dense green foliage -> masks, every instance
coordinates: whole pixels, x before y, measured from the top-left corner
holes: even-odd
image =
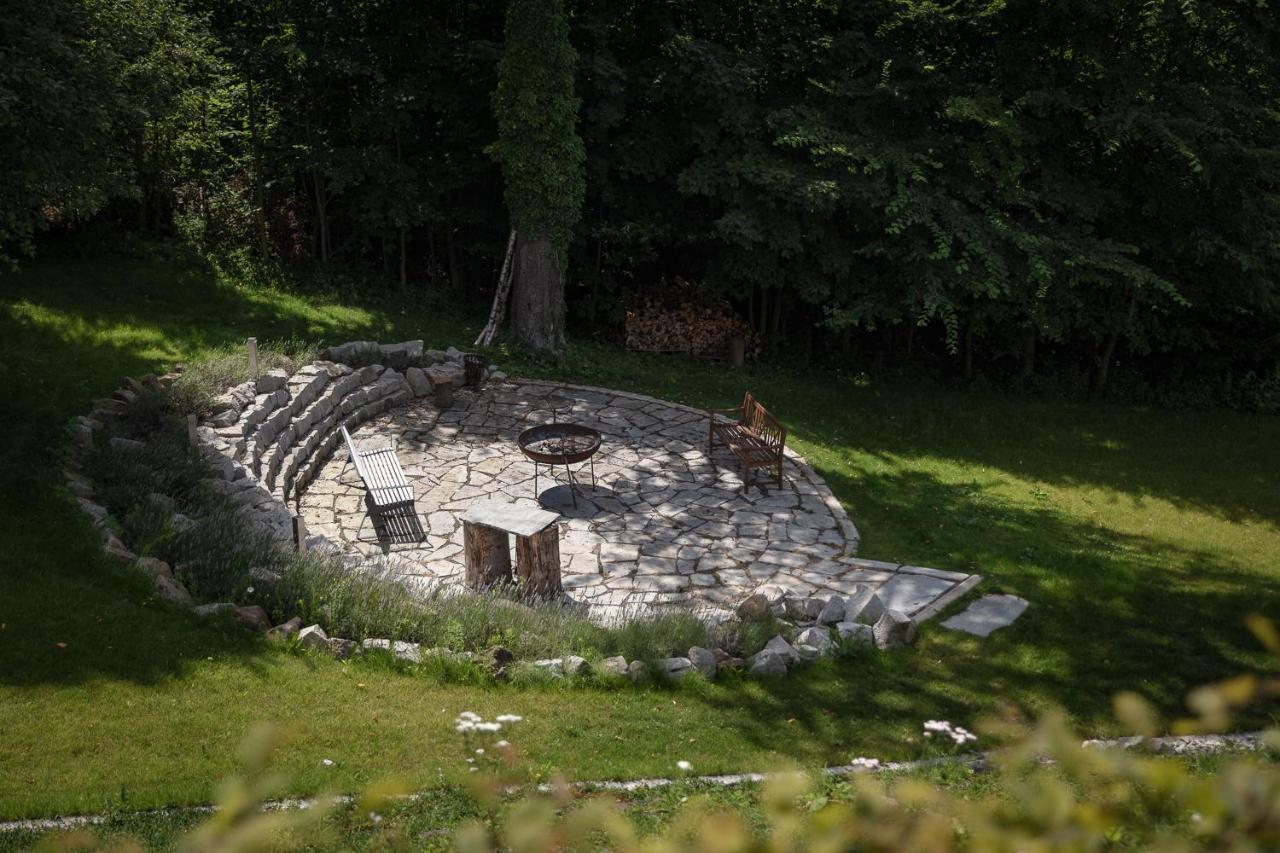
[[[568,0],[569,49],[560,37],[559,3],[516,3],[504,38],[505,3],[378,0],[333,6],[292,0],[53,0],[2,24],[0,242],[10,254],[29,251],[34,228],[80,220],[105,207],[115,224],[148,231],[177,229],[209,248],[257,253],[298,263],[354,265],[385,272],[387,278],[482,302],[494,283],[511,216],[565,238],[579,206],[575,102],[562,77],[576,50],[577,131],[585,145],[585,201],[570,245],[567,296],[577,333],[614,334],[628,305],[678,276],[732,302],[773,351],[884,367],[918,360],[943,373],[1066,390],[1109,387],[1147,399],[1176,384],[1175,401],[1274,409],[1279,403],[1280,302],[1275,271],[1280,258],[1280,20],[1270,0],[1155,0],[1149,3],[790,0],[730,4],[680,0],[658,4]],[[498,82],[503,48],[524,70],[514,82]]]

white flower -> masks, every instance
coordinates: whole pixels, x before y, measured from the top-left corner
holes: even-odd
[[[851,766],[860,768],[864,768],[868,770],[875,770],[881,768],[881,763],[879,759],[862,757],[856,757],[851,762]]]
[[[473,766],[469,768],[470,773],[471,772],[477,772],[479,768]]]
[[[693,768],[690,762],[686,760],[680,760],[676,762],[677,768],[683,771],[689,771]]]
[[[469,721],[461,721],[456,724],[455,729],[458,733],[466,733],[475,730],[476,724]]]
[[[501,723],[514,723],[522,721],[523,717],[518,715],[506,714],[496,716],[496,720]]]
[[[249,586],[246,590],[247,595],[248,594],[252,594],[255,590],[253,586]]]
[[[324,766],[331,766],[335,763],[331,759],[326,758],[321,761]]]
[[[510,743],[504,739],[495,743],[495,748],[505,748],[510,746]]]
[[[475,754],[478,755],[483,755],[485,754],[485,750],[483,748],[479,748],[475,750]]]
[[[474,730],[482,732],[497,732],[502,728],[501,723],[494,722],[484,723],[486,722],[474,723]]]
[[[463,711],[458,716],[458,720],[468,720],[476,723],[483,718],[471,711]]]
[[[468,758],[466,759],[465,759],[467,763],[471,764],[475,763],[475,759],[473,758]]]

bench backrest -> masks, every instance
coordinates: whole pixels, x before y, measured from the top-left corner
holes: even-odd
[[[744,396],[742,411],[739,423],[753,432],[766,446],[784,447],[787,431],[753,396],[749,390]]]
[[[362,458],[356,446],[345,425],[340,427],[342,435],[347,447],[352,463],[361,479],[367,484],[369,480],[368,474]]]

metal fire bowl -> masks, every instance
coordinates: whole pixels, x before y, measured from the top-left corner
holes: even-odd
[[[573,464],[587,460],[599,450],[601,442],[600,434],[596,429],[574,424],[546,424],[525,429],[518,437],[517,444],[526,457],[537,462],[554,465]],[[555,452],[548,452],[535,446],[545,441],[564,438],[589,439],[589,443],[581,449],[576,449],[569,453]]]

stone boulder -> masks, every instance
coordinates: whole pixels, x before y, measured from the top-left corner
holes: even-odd
[[[416,367],[409,367],[405,372],[405,377],[413,393],[417,397],[422,397],[430,395],[433,390],[432,384],[426,373],[422,368]]]
[[[674,657],[661,660],[659,664],[668,678],[682,678],[694,671],[692,663],[690,659],[686,657]]]
[[[644,661],[638,660],[632,660],[628,666],[628,675],[633,683],[640,683],[648,680],[651,676],[648,665]]]
[[[773,678],[786,676],[788,670],[787,661],[780,655],[772,653],[763,652],[754,656],[750,671],[751,676]]]
[[[823,607],[817,618],[817,622],[822,625],[832,625],[845,620],[845,600],[838,596],[831,596]]]
[[[283,640],[297,635],[302,627],[302,621],[300,617],[293,617],[287,621],[270,629],[267,633],[268,637],[272,639]]]
[[[411,663],[419,663],[421,659],[420,644],[406,641],[394,641],[382,638],[365,639],[361,644],[361,652],[376,651],[389,651],[395,659]]]
[[[780,635],[775,635],[755,657],[767,654],[773,654],[781,657],[788,666],[799,662],[799,655],[788,641]]]
[[[693,668],[705,678],[714,679],[718,673],[719,664],[717,655],[709,649],[695,646],[688,650],[688,659],[691,663]]]
[[[812,663],[822,656],[821,651],[816,647],[798,642],[794,647],[802,662],[807,663]]]
[[[265,609],[258,605],[237,606],[234,610],[234,617],[244,627],[255,632],[264,633],[271,628],[270,618]]]
[[[601,663],[602,668],[608,672],[618,676],[625,677],[628,673],[628,663],[625,657],[621,656],[615,656],[604,659]]]
[[[874,625],[886,611],[884,604],[872,588],[868,586],[859,585],[855,588],[853,593],[846,599],[844,621],[858,622],[863,624]]]
[[[737,614],[741,619],[747,620],[760,619],[769,613],[769,602],[765,594],[755,593],[744,600],[738,605]]]
[[[169,576],[159,575],[154,578],[154,590],[158,597],[165,601],[175,604],[189,606],[193,604],[193,598],[186,588],[178,581]]]
[[[563,669],[566,674],[572,676],[586,676],[590,671],[590,667],[589,663],[585,658],[575,655],[568,655],[563,660]]]
[[[784,600],[787,616],[795,621],[810,623],[815,622],[822,611],[826,602],[818,597],[788,597]]]
[[[353,639],[335,638],[328,639],[328,648],[333,657],[339,660],[345,660],[357,653],[358,645]]]
[[[298,637],[299,644],[304,648],[311,649],[328,649],[328,637],[325,631],[317,623],[304,628],[299,632]]]
[[[874,643],[872,626],[855,622],[841,622],[836,625],[837,632],[842,641],[870,645]]]
[[[257,377],[255,384],[255,393],[260,394],[271,394],[287,387],[289,376],[288,372],[279,368],[274,368]]]
[[[154,578],[155,577],[163,576],[172,577],[173,573],[171,568],[168,563],[153,557],[140,557],[135,561],[134,565],[136,569]]]
[[[888,609],[872,627],[872,633],[875,644],[878,648],[885,649],[897,648],[914,643],[919,632],[916,623],[908,616],[898,611]]]
[[[479,658],[481,664],[490,671],[493,676],[500,679],[506,676],[506,667],[515,660],[515,656],[508,648],[501,646],[493,646],[485,651]]]
[[[379,345],[380,360],[386,365],[402,371],[411,366],[416,366],[422,363],[424,343],[421,339],[396,343]]]
[[[827,627],[812,627],[804,630],[797,636],[797,643],[816,648],[821,655],[829,654],[832,650],[834,645]]]

